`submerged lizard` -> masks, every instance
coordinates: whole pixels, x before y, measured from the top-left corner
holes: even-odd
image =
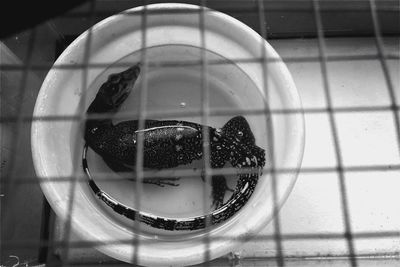
[[[238,173],[239,178],[233,194],[227,202],[223,203],[225,192],[229,189],[226,184],[225,176],[219,175],[212,175],[211,180],[213,203],[216,209],[212,213],[200,216],[180,219],[161,217],[135,210],[117,201],[99,188],[91,177],[86,156],[88,146],[101,156],[109,167],[115,171],[131,171],[136,162],[137,148],[137,138],[139,134],[143,134],[143,167],[155,169],[173,168],[180,165],[184,165],[203,158],[203,136],[204,126],[193,122],[172,120],[145,120],[143,129],[139,129],[139,120],[131,120],[113,124],[111,118],[103,119],[90,118],[90,115],[97,114],[115,113],[127,97],[140,73],[140,65],[138,64],[126,70],[109,76],[107,81],[101,86],[95,98],[87,110],[88,118],[85,125],[85,139],[86,143],[83,155],[83,167],[89,178],[89,185],[96,195],[116,212],[128,218],[142,222],[156,228],[167,230],[195,230],[205,228],[207,219],[212,225],[227,220],[243,207],[251,196],[256,186],[260,174],[265,164],[265,151],[256,145],[254,136],[245,117],[237,116],[231,119],[221,129],[206,126],[209,135],[210,153],[210,167],[215,168],[221,168],[228,162],[233,166],[243,171]],[[159,178],[154,180],[148,179],[143,182],[161,185],[178,185],[173,182],[178,178]]]

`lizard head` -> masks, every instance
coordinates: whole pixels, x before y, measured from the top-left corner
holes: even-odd
[[[231,119],[223,126],[222,131],[224,135],[229,137],[233,139],[242,144],[254,145],[255,143],[255,138],[246,119],[242,116],[236,116]]]
[[[243,160],[244,164],[240,164],[244,167],[263,167],[265,164],[265,150],[259,147],[255,143],[255,138],[253,133],[250,128],[250,126],[246,119],[242,116],[236,116],[229,120],[222,128],[222,134],[230,140],[234,146],[233,152],[235,160],[239,159]],[[239,150],[240,146],[245,146],[248,154],[244,154]]]
[[[121,72],[112,74],[108,77],[107,81],[100,87],[98,94],[102,99],[105,104],[113,109],[117,109],[124,101],[128,96],[130,92],[139,76],[140,70],[140,63],[139,63]]]

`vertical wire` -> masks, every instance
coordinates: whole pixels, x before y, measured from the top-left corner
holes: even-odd
[[[379,59],[383,72],[391,104],[390,107],[393,112],[394,123],[397,135],[397,142],[399,157],[400,155],[400,120],[399,115],[397,111],[397,104],[394,86],[391,79],[390,80],[389,68],[386,61],[386,56],[384,51],[384,47],[382,38],[382,34],[380,28],[376,8],[376,4],[375,0],[369,0],[370,9],[372,18],[374,31],[375,41],[378,52]]]
[[[284,266],[285,264],[284,260],[282,239],[280,226],[280,222],[277,191],[278,183],[275,167],[276,166],[275,159],[274,135],[273,130],[273,121],[272,114],[270,110],[270,96],[268,88],[268,66],[267,57],[263,41],[267,39],[266,22],[264,11],[264,5],[263,0],[257,0],[257,7],[260,27],[261,37],[260,47],[262,55],[262,64],[263,88],[265,93],[264,106],[266,118],[266,129],[268,141],[266,142],[268,143],[271,157],[271,180],[272,192],[274,221],[274,233],[273,235],[276,247],[276,251],[277,263],[278,266]]]
[[[16,120],[15,125],[16,132],[12,141],[10,155],[12,155],[12,160],[11,160],[8,173],[6,175],[6,179],[8,179],[5,192],[13,192],[16,184],[15,178],[17,169],[15,162],[16,163],[18,148],[20,147],[20,143],[18,140],[21,138],[22,126],[24,122],[24,115],[22,115],[23,100],[25,97],[27,90],[27,84],[28,74],[32,67],[33,52],[37,36],[37,30],[35,27],[31,32],[28,41],[28,46],[27,50],[26,63],[24,66],[22,75],[17,95],[19,99],[18,104],[15,111],[17,116]],[[8,197],[4,197],[1,207],[8,207]],[[1,210],[1,216],[7,217],[8,210],[6,208],[5,211]]]
[[[39,246],[38,255],[37,259],[39,263],[45,263],[48,257],[49,253],[49,249],[51,242],[49,239],[50,238],[50,234],[51,224],[53,222],[51,219],[51,209],[50,205],[45,197],[42,197],[42,207],[41,224],[40,233]]]
[[[143,132],[139,131],[137,134],[136,168],[135,170],[136,176],[134,195],[135,195],[135,203],[138,212],[135,214],[135,218],[133,225],[134,233],[132,239],[133,251],[132,260],[133,264],[137,265],[139,260],[138,255],[139,255],[141,226],[139,220],[140,219],[139,214],[141,207],[140,193],[143,192],[143,186],[142,181],[144,176],[143,169],[143,165],[144,141]],[[139,118],[138,129],[145,129],[147,93],[148,89],[147,73],[148,63],[146,46],[147,42],[146,40],[147,36],[147,0],[143,0],[143,7],[141,15],[141,56],[140,54],[141,68],[140,74],[142,77],[142,82],[139,93],[139,98],[140,100],[138,114]]]
[[[48,28],[49,28],[56,38],[64,43],[68,42],[67,41],[65,36],[61,31],[57,29],[57,27],[53,21],[48,21],[46,24]]]
[[[83,129],[85,123],[86,117],[86,112],[85,112],[87,92],[86,93],[88,82],[88,75],[90,52],[90,48],[92,40],[92,26],[94,23],[94,17],[96,2],[96,0],[90,0],[90,8],[89,12],[90,17],[89,20],[90,26],[85,43],[84,49],[83,60],[81,90],[81,100],[78,106],[78,113],[79,118],[77,122],[79,124],[78,129]],[[81,160],[80,157],[76,157],[76,159],[72,166],[76,168],[74,176],[70,178],[72,183],[70,186],[70,189],[68,195],[69,197],[67,205],[67,211],[69,211],[65,220],[64,227],[63,237],[63,241],[66,245],[65,249],[61,252],[61,259],[65,259],[65,262],[61,262],[62,266],[67,265],[69,261],[70,241],[69,243],[72,230],[72,217],[74,205],[75,197],[75,193],[78,182],[78,180],[81,175],[81,168],[79,168]],[[83,136],[79,136],[75,141],[74,150],[74,155],[78,155],[81,153],[76,153],[81,150],[82,140]]]
[[[209,212],[208,205],[209,207],[207,185],[211,185],[211,179],[212,171],[210,165],[210,140],[208,128],[209,122],[209,91],[208,82],[206,46],[205,25],[205,16],[206,0],[201,0],[201,3],[199,15],[200,40],[201,44],[201,101],[202,123],[203,127],[202,131],[203,139],[203,150],[204,166],[205,170],[204,173],[203,196],[203,209],[205,214]],[[209,233],[207,229],[211,224],[211,217],[206,216],[205,223],[205,235],[203,240],[205,244],[204,261],[209,267],[210,255],[210,238]]]
[[[349,253],[349,258],[351,266],[358,266],[355,255],[355,251],[352,231],[351,229],[350,216],[348,206],[348,200],[343,167],[343,163],[339,141],[337,126],[333,112],[332,98],[330,92],[329,80],[328,76],[327,63],[326,46],[324,38],[323,27],[319,4],[318,0],[313,0],[314,18],[317,29],[319,52],[320,62],[322,74],[325,97],[330,125],[332,130],[333,140],[335,151],[335,155],[337,162],[337,169],[341,194],[341,201],[345,231],[343,236],[346,240]]]

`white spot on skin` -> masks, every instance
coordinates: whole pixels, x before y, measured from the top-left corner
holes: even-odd
[[[186,107],[186,103],[185,102],[181,102],[180,105],[181,108],[185,108]]]
[[[247,157],[246,156],[246,161],[249,166],[251,163],[250,159]]]
[[[216,147],[217,150],[221,150],[221,147],[219,146]]]
[[[243,132],[242,131],[238,131],[237,135],[238,133],[238,136],[243,136]]]
[[[177,134],[175,138],[177,140],[179,140],[183,137],[182,134]]]

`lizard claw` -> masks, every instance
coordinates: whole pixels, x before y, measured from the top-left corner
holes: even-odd
[[[213,206],[215,210],[216,210],[222,206],[223,206],[223,201],[218,200],[214,199],[212,204],[211,207],[212,208]]]

